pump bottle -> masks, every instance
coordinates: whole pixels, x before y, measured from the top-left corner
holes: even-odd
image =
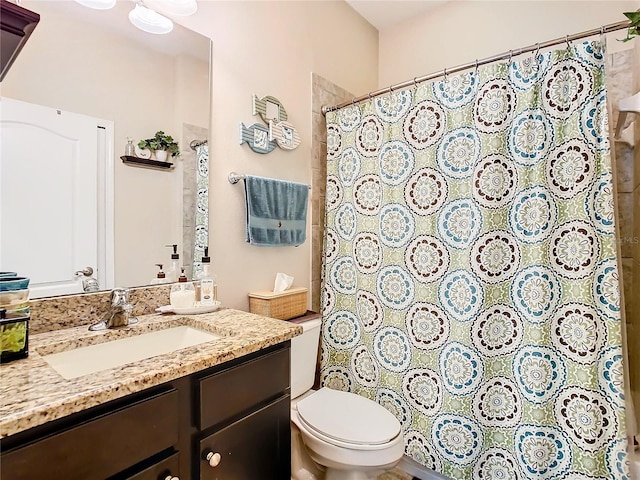
[[[195,289],[193,283],[188,281],[186,276],[184,273],[184,267],[182,267],[178,282],[172,286],[170,294],[170,302],[173,307],[178,308],[189,308],[195,306]]]
[[[200,281],[200,304],[204,306],[209,306],[215,303],[214,289],[215,285],[215,280],[210,271],[210,258],[208,255],[208,247],[204,247],[204,252],[205,256],[202,257],[202,275]]]
[[[167,281],[165,272],[163,272],[162,267],[163,269],[163,264],[156,264],[159,268],[156,278],[155,278],[149,283],[152,285],[162,284],[167,283]]]
[[[166,247],[173,247],[173,252],[171,255],[171,261],[170,266],[166,273],[166,278],[169,283],[177,282],[179,278],[181,270],[179,259],[179,255],[177,252],[177,244],[170,244]]]

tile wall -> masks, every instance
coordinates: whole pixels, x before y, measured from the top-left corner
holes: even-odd
[[[640,411],[640,350],[632,347],[640,343],[640,167],[640,148],[633,148],[640,136],[640,121],[635,121],[633,126],[635,134],[630,143],[613,140],[612,145],[612,152],[616,166],[618,224],[621,259],[624,302],[631,388],[636,413]],[[610,121],[611,134],[615,131],[618,118],[618,103],[620,99],[631,96],[640,89],[640,76],[636,72],[640,72],[639,49],[637,42],[635,47],[609,55],[607,73],[607,91],[611,114]]]
[[[324,105],[335,105],[354,98],[354,95],[316,74],[312,74],[312,105],[313,125],[312,130],[313,134],[312,143],[312,194],[311,198],[312,206],[312,242],[311,249],[312,253],[311,280],[311,311],[320,312],[320,304],[323,246],[324,228],[326,178],[326,154],[327,150],[326,139],[326,122],[321,110]]]

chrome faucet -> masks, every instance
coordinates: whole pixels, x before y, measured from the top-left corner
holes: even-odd
[[[110,300],[111,304],[109,309],[102,318],[101,321],[90,326],[89,329],[93,331],[102,330],[130,325],[137,323],[137,318],[132,316],[133,305],[129,302],[128,298],[129,290],[122,288],[116,288],[111,291]]]

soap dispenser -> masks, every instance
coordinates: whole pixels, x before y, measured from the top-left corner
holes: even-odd
[[[159,270],[156,277],[149,283],[152,285],[162,284],[167,283],[166,275],[164,271],[162,270],[163,266],[163,264],[154,264],[159,267]]]
[[[214,293],[215,277],[210,271],[210,258],[208,255],[208,247],[204,247],[204,256],[202,258],[202,273],[200,281],[200,304],[204,306],[209,306],[215,303]]]
[[[179,255],[177,252],[177,244],[170,244],[166,247],[173,247],[173,252],[171,255],[171,261],[170,266],[166,274],[167,281],[171,283],[178,281],[181,269],[179,259]]]
[[[172,286],[170,294],[170,302],[172,307],[177,308],[187,308],[194,307],[196,302],[195,295],[195,288],[192,282],[189,282],[184,272],[184,267],[181,267],[181,273],[178,279],[178,282]]]

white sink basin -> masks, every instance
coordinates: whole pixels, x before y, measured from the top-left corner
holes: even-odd
[[[155,356],[170,353],[182,349],[221,338],[222,336],[188,326],[179,326],[171,328],[155,331],[98,344],[41,356],[44,360],[66,379],[71,379],[146,359]]]

